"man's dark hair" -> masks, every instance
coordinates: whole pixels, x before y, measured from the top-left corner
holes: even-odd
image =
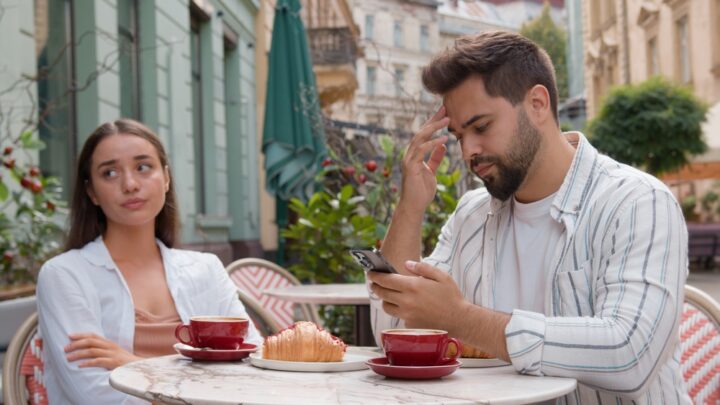
[[[458,86],[473,75],[479,75],[483,80],[487,93],[493,97],[502,96],[514,106],[523,100],[528,90],[539,84],[544,86],[548,91],[555,121],[559,123],[558,112],[558,95],[553,64],[547,53],[535,43],[519,34],[502,31],[488,31],[478,34],[463,36],[456,39],[453,46],[447,49],[437,56],[422,70],[422,82],[429,91],[435,94],[444,95]]]

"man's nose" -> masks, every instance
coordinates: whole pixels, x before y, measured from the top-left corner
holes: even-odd
[[[460,145],[462,153],[463,160],[468,160],[477,155],[482,155],[484,150],[481,143],[479,141],[466,138],[462,138]]]

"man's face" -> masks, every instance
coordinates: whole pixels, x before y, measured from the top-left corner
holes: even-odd
[[[505,200],[511,197],[522,185],[540,147],[541,135],[529,120],[521,103],[516,108],[502,97],[491,97],[487,95],[482,79],[478,77],[471,77],[444,96],[444,101],[450,121],[448,130],[456,136],[461,145],[463,156],[471,172],[482,179],[489,193],[497,199]]]

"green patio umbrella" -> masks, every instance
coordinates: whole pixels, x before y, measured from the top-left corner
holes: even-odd
[[[325,139],[315,80],[305,32],[299,12],[301,7],[299,0],[278,0],[276,4],[271,46],[269,57],[269,68],[262,150],[265,155],[266,187],[267,191],[276,197],[278,226],[281,230],[287,225],[287,201],[294,196],[306,201],[314,191],[315,185],[314,178],[325,155]],[[279,238],[278,258],[284,253],[283,239]]]

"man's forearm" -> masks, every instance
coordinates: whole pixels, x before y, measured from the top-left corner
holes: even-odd
[[[448,318],[453,320],[454,325],[447,328],[451,335],[459,339],[464,343],[470,345],[490,354],[500,359],[510,362],[505,335],[505,329],[512,315],[492,310],[466,302],[462,312]]]
[[[396,269],[402,274],[409,274],[404,265],[405,261],[410,260],[419,261],[421,257],[421,246],[422,224],[424,212],[413,212],[404,208],[404,204],[401,201],[396,208],[386,235],[382,245],[382,253],[386,260]]]

